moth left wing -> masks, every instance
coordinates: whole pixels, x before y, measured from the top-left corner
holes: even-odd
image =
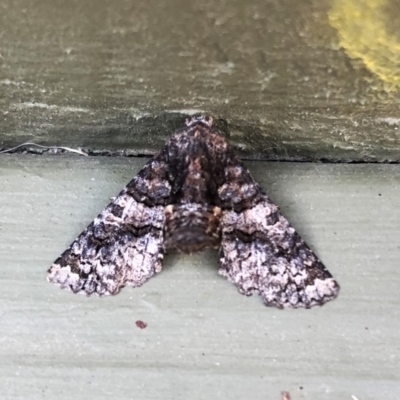
[[[149,161],[141,171],[77,238],[65,252],[53,263],[48,272],[48,280],[53,283],[77,293],[104,295],[116,294],[125,284],[135,287],[143,285],[154,273],[162,271],[163,247],[164,207],[170,191],[170,185],[166,178],[168,166],[159,155]]]
[[[225,207],[221,221],[222,239],[221,243],[220,274],[227,277],[231,282],[235,283],[242,294],[251,295],[254,291],[259,293],[267,306],[299,308],[309,308],[315,305],[321,305],[335,298],[339,291],[339,286],[330,273],[312,251],[251,176],[249,172],[239,160],[231,160],[225,172],[225,184],[220,187],[219,196]],[[225,206],[231,201],[230,207]]]

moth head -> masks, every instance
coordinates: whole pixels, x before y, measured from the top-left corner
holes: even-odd
[[[187,127],[189,127],[199,122],[204,124],[211,128],[213,124],[213,118],[210,116],[200,115],[202,116],[195,116],[189,119],[190,118],[187,118],[185,123]]]

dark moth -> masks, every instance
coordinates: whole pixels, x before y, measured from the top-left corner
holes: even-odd
[[[161,151],[148,161],[138,174],[53,264],[49,270],[48,280],[65,289],[90,295],[113,295],[126,285],[137,287],[145,283],[151,276],[161,271],[164,252],[174,250],[190,253],[197,252],[209,247],[220,248],[220,273],[236,284],[241,294],[250,295],[255,291],[259,293],[267,306],[305,308],[323,304],[339,295],[339,286],[325,267],[268,197],[243,164],[235,155],[221,133],[213,127],[211,118],[201,117],[188,121],[186,127],[175,132]]]

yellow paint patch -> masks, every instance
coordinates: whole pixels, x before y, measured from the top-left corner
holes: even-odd
[[[361,59],[368,70],[377,76],[391,89],[400,88],[400,41],[388,32],[388,28],[390,15],[384,11],[389,0],[333,0],[332,8],[329,14],[329,20],[331,25],[338,30],[340,38],[340,44],[345,50],[349,57],[353,59]]]

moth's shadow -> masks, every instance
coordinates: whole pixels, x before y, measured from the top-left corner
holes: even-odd
[[[219,253],[217,249],[207,249],[197,253],[189,254],[172,251],[166,253],[164,257],[163,270],[168,270],[175,267],[180,264],[193,264],[194,266],[198,266],[204,269],[212,271],[219,267]]]

